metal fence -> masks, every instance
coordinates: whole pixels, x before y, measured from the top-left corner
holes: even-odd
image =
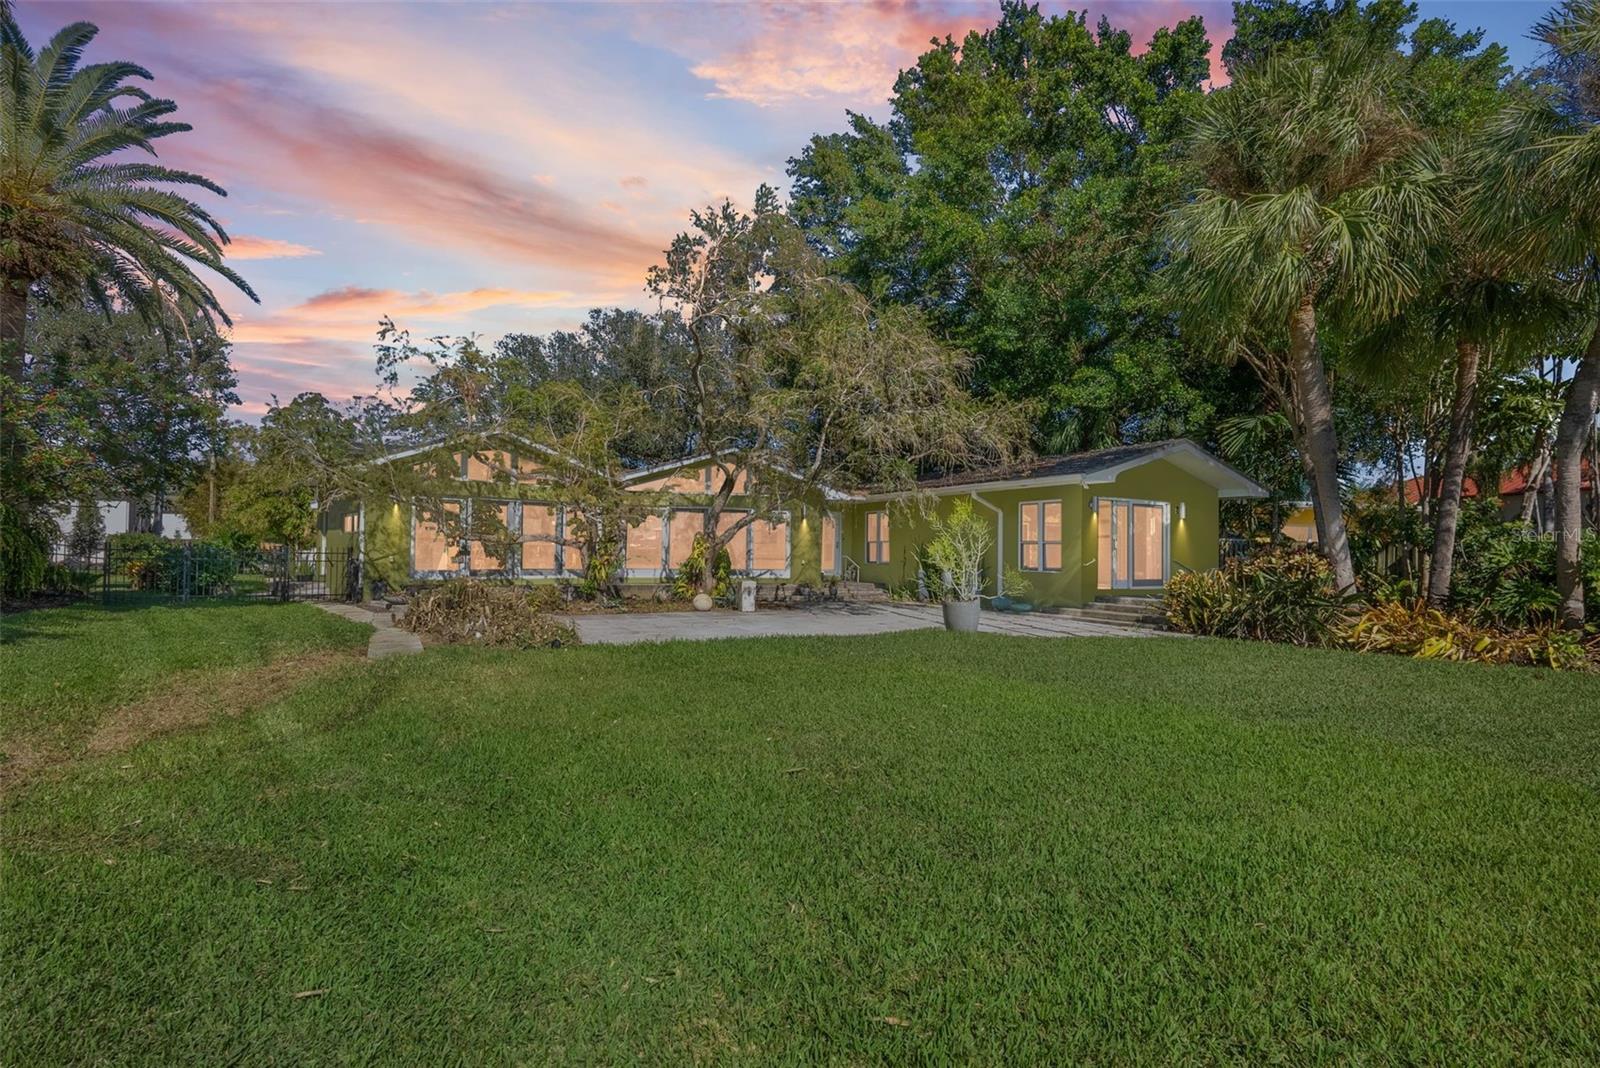
[[[130,546],[110,541],[91,553],[75,554],[62,547],[54,548],[41,593],[98,598],[108,603],[129,600],[179,602],[229,600],[255,601],[359,600],[361,583],[359,555],[349,551],[300,550],[282,546],[236,549],[206,543],[186,542]]]

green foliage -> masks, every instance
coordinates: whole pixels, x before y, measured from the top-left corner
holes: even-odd
[[[1164,608],[1169,621],[1177,630],[1202,635],[1272,641],[1311,646],[1327,644],[1347,610],[1349,601],[1338,594],[1327,561],[1315,552],[1299,548],[1270,550],[1247,559],[1231,560],[1215,571],[1184,571],[1171,576],[1166,587]]]
[[[1583,669],[1600,665],[1600,637],[1587,640],[1581,632],[1563,629],[1549,621],[1525,630],[1512,630],[1451,615],[1415,599],[1409,602],[1393,601],[1372,606],[1354,619],[1339,635],[1341,642],[1359,651],[1390,653],[1424,659],[1544,666],[1556,669]]]
[[[1007,3],[993,28],[936,43],[896,80],[887,124],[851,113],[848,131],[815,136],[789,164],[792,214],[832,266],[871,295],[924,310],[943,334],[978,355],[978,388],[1039,403],[1038,444],[1047,451],[1068,451],[1139,438],[1202,434],[1221,404],[1236,406],[1223,371],[1181,341],[1153,273],[1163,257],[1157,233],[1162,211],[1181,195],[1182,175],[1170,152],[1174,139],[1201,99],[1210,47],[1198,16],[1157,30],[1142,51],[1123,30],[1090,26],[1079,11],[1047,16],[1029,4]]]
[[[936,596],[942,599],[969,601],[978,598],[982,586],[984,560],[993,543],[992,525],[977,512],[968,497],[955,498],[948,517],[935,513],[928,518],[933,537],[926,547],[924,573]]]
[[[703,591],[710,543],[702,534],[696,534],[688,556],[678,569],[673,581],[673,596],[679,600],[688,600]],[[733,592],[730,555],[725,546],[718,549],[714,567],[712,596],[715,600],[724,601],[731,597]]]
[[[177,190],[202,189],[223,197],[225,191],[206,178],[154,162],[126,162],[119,155],[133,148],[155,157],[154,141],[190,128],[171,119],[178,105],[137,87],[151,75],[137,64],[115,61],[79,66],[84,51],[99,32],[95,25],[79,21],[62,29],[37,53],[26,41],[9,3],[0,6],[0,110],[7,132],[0,140],[0,187],[5,190],[4,211],[0,213],[0,284],[22,290],[42,279],[81,287],[97,306],[110,310],[112,296],[154,320],[173,298],[208,318],[229,322],[226,311],[194,268],[204,266],[255,300],[249,285],[222,261],[227,235],[209,212]]]
[[[1347,512],[1348,527],[1352,557],[1357,571],[1365,576],[1376,576],[1386,558],[1412,551],[1431,550],[1433,535],[1431,524],[1421,510],[1413,504],[1399,505],[1391,494],[1363,496],[1353,502]]]
[[[54,528],[50,521],[27,515],[0,501],[0,593],[7,597],[23,597],[40,590],[43,586]]]
[[[405,629],[451,644],[468,644],[523,649],[548,648],[579,644],[576,630],[548,616],[548,593],[524,586],[455,579],[423,590],[412,597],[400,625]]]
[[[1554,620],[1560,605],[1556,582],[1556,546],[1553,536],[1530,533],[1518,523],[1502,523],[1492,510],[1487,518],[1464,524],[1459,540],[1451,594],[1453,604],[1482,623],[1513,627],[1527,627]],[[1586,530],[1581,541],[1581,569],[1585,590],[1586,612],[1589,619],[1600,618],[1600,536]]]

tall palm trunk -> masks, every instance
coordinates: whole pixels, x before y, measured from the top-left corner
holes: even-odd
[[[1481,349],[1475,340],[1464,338],[1458,340],[1454,395],[1443,466],[1442,481],[1434,519],[1434,545],[1427,592],[1428,603],[1440,608],[1448,602],[1453,570],[1453,560],[1466,468],[1471,448],[1471,439],[1475,413],[1475,400],[1481,360]]]
[[[28,284],[20,279],[0,278],[0,384],[3,388],[0,401],[0,496],[0,500],[10,495],[3,493],[5,487],[12,485],[18,467],[20,445],[15,410],[19,401],[25,361]]]
[[[1583,520],[1581,502],[1582,456],[1600,401],[1600,327],[1596,327],[1572,380],[1557,431],[1553,453],[1556,486],[1555,519],[1556,545],[1556,570],[1560,622],[1567,628],[1582,628],[1585,616],[1580,560]]]
[[[1304,425],[1304,447],[1313,478],[1312,488],[1323,552],[1333,569],[1335,582],[1342,591],[1352,590],[1356,583],[1345,520],[1340,499],[1337,465],[1337,438],[1334,426],[1331,391],[1317,341],[1315,305],[1308,293],[1290,315],[1289,328],[1291,369]]]

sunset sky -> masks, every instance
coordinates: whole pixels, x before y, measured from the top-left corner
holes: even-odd
[[[212,176],[230,191],[227,200],[205,199],[234,237],[229,258],[261,294],[260,307],[226,286],[218,289],[235,320],[235,354],[246,418],[309,388],[339,400],[372,387],[372,334],[385,313],[417,334],[539,332],[575,325],[593,305],[646,305],[642,278],[693,207],[727,196],[746,204],[762,180],[786,189],[784,166],[814,132],[839,129],[849,108],[884,119],[893,79],[935,37],[992,24],[997,3],[749,4],[96,3],[23,1],[19,19],[36,45],[66,22],[85,18],[103,28],[86,60],[127,59],[146,65],[195,130],[160,142],[164,161]],[[1228,34],[1231,4],[1212,0],[1080,1],[1043,8],[1089,10],[1145,41],[1154,27],[1202,14],[1218,53]],[[1547,4],[1459,1],[1422,3],[1422,14],[1486,28],[1523,65],[1537,54],[1525,35]]]

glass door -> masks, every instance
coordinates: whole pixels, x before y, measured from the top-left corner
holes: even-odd
[[[1101,589],[1152,589],[1162,587],[1170,570],[1167,517],[1169,506],[1164,503],[1102,498],[1098,507],[1099,573],[1098,584]]]
[[[832,512],[825,512],[821,523],[821,549],[820,570],[824,576],[838,576],[840,572],[841,543],[840,526],[837,515]]]

